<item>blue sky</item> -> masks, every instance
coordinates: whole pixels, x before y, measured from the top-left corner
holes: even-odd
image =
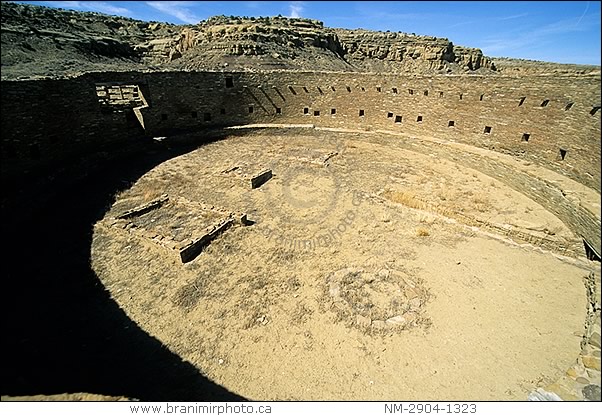
[[[322,20],[327,27],[339,27],[351,29],[362,28],[373,30],[413,33],[447,38],[457,45],[480,48],[486,55],[496,57],[510,57],[557,62],[601,65],[601,1],[541,1],[527,2],[514,1],[498,2],[448,1],[442,2],[420,1],[415,2],[365,1],[350,2],[342,1],[44,1],[21,2],[84,11],[94,11],[151,21],[164,21],[178,24],[195,23],[215,15],[256,16],[277,16],[302,17]]]

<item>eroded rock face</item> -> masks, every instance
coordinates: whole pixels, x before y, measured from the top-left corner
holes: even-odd
[[[460,47],[456,47],[448,39],[425,36],[419,36],[402,33],[390,33],[362,31],[337,30],[347,58],[360,62],[372,59],[400,63],[400,68],[421,66],[428,70],[455,70],[471,71],[483,68],[495,71],[495,66],[490,58],[485,57],[479,49]]]
[[[280,17],[248,18],[217,16],[195,25],[180,26],[155,22],[144,22],[126,18],[20,4],[2,3],[2,52],[3,72],[17,76],[38,71],[34,75],[59,75],[92,70],[126,70],[152,68],[195,70],[219,69],[228,66],[232,69],[282,69],[405,72],[422,73],[475,71],[483,68],[491,72],[496,66],[477,49],[456,47],[447,39],[406,34],[325,28],[322,22],[316,20]]]
[[[216,57],[257,56],[266,58],[265,63],[275,60],[284,65],[298,69],[314,67],[317,56],[328,58],[326,62],[318,60],[321,69],[332,70],[405,72],[409,71],[421,73],[440,72],[461,72],[474,71],[482,68],[494,72],[495,66],[490,58],[485,57],[479,49],[456,47],[447,39],[398,33],[324,28],[322,22],[306,19],[270,18],[222,18],[213,18],[194,27],[183,29],[179,37],[170,39],[169,52],[162,54],[165,61],[172,61],[172,54],[189,58],[187,69],[200,69],[195,57],[201,54],[206,57]],[[155,44],[159,49],[164,44]]]
[[[475,48],[456,46],[449,39],[395,32],[376,32],[362,29],[354,30],[326,28],[319,20],[279,17],[236,17],[216,16],[194,25],[177,25],[155,22],[147,22],[96,13],[70,11],[38,6],[1,2],[2,79],[23,77],[76,75],[88,71],[159,70],[220,70],[227,66],[229,70],[256,70],[293,69],[297,70],[431,74],[459,74],[466,73],[518,75],[540,73],[556,73],[587,74],[601,70],[597,66],[568,65],[503,58],[494,60]]]
[[[145,63],[142,58],[153,51],[151,47],[141,49],[138,45],[179,34],[180,29],[171,24],[143,22],[131,19],[104,15],[97,13],[86,13],[29,5],[1,2],[1,54],[3,78],[9,78],[37,76],[55,76],[73,74],[95,70],[129,70],[144,69]]]

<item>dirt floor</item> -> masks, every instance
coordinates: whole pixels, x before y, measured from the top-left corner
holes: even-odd
[[[564,257],[512,241],[493,231],[466,225],[473,219],[565,243],[577,240],[563,222],[530,199],[493,178],[453,162],[401,146],[398,136],[368,140],[360,133],[310,130],[257,130],[208,144],[156,167],[118,196],[105,219],[95,226],[91,264],[112,296],[136,323],[215,382],[251,400],[524,400],[530,391],[559,377],[578,356],[586,311],[586,295],[583,279],[595,263]],[[213,206],[221,212],[246,212],[253,225],[236,224],[217,237],[197,258],[183,265],[176,251],[158,242],[162,235],[186,227],[187,237],[200,236],[201,229],[187,229],[209,223],[215,218],[191,207],[184,222],[181,215],[156,214],[162,230],[152,234],[152,218],[144,222],[151,235],[133,231],[131,227],[111,226],[113,217],[165,194],[193,206]],[[259,188],[251,190],[250,177],[269,168],[274,176]]]

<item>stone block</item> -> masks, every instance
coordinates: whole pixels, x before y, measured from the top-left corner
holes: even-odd
[[[386,320],[386,324],[390,326],[397,326],[404,325],[407,321],[403,316],[399,315],[390,318]]]
[[[600,402],[602,398],[601,395],[601,390],[600,386],[592,384],[585,386],[582,391],[583,397],[588,401]]]
[[[547,392],[550,392],[555,394],[564,401],[577,401],[582,400],[574,394],[574,391],[571,391],[557,383],[553,383],[555,384],[550,385],[546,388]]]
[[[227,229],[233,224],[233,220],[229,218],[207,229],[207,232],[199,238],[189,242],[180,248],[180,257],[183,264],[191,261],[199,255],[207,245],[221,233]]]
[[[158,198],[147,203],[137,207],[129,210],[122,214],[116,217],[116,219],[127,219],[133,217],[140,216],[152,210],[159,208],[166,202],[170,199],[167,195],[163,195]]]
[[[251,178],[251,188],[254,189],[259,187],[272,178],[272,170],[265,170],[255,176]]]
[[[589,344],[600,349],[601,339],[600,333],[594,332],[591,336],[589,340]]]
[[[599,371],[601,370],[601,360],[599,357],[589,356],[582,356],[582,360],[583,364],[586,368],[593,369]]]

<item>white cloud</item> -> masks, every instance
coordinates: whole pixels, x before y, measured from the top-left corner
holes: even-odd
[[[304,6],[303,2],[299,1],[294,1],[289,4],[290,16],[292,18],[297,18],[301,17],[301,14],[304,10]]]
[[[528,13],[522,13],[514,15],[497,17],[490,19],[490,22],[505,21],[509,20],[518,19],[528,16]],[[479,20],[462,21],[451,25],[447,27],[449,29],[469,25],[474,25],[482,23],[484,19],[477,19]]]
[[[554,36],[562,36],[571,33],[587,31],[589,27],[598,24],[600,15],[594,16],[581,17],[577,20],[576,18],[562,20],[529,30],[515,30],[503,34],[499,37],[492,37],[484,40],[481,48],[485,54],[495,54],[504,53],[510,55],[515,51],[522,48],[540,48],[544,45],[554,43]]]
[[[93,1],[95,2],[85,2],[86,4],[93,3],[88,7],[94,8],[99,11],[104,13],[111,14],[120,14],[124,15],[133,13],[130,10],[122,7],[117,7],[104,2],[99,2]]]
[[[503,21],[515,19],[524,17],[528,16],[528,13],[520,13],[522,14],[518,14],[509,16],[501,17],[497,18],[498,21]]]
[[[94,11],[108,14],[128,16],[132,15],[132,11],[126,8],[118,7],[102,1],[47,1],[43,3],[53,7],[74,9],[88,11]]]
[[[189,8],[193,3],[186,1],[147,1],[146,4],[159,11],[163,13],[174,17],[178,19],[183,22],[190,24],[197,24],[201,19],[195,15]]]

